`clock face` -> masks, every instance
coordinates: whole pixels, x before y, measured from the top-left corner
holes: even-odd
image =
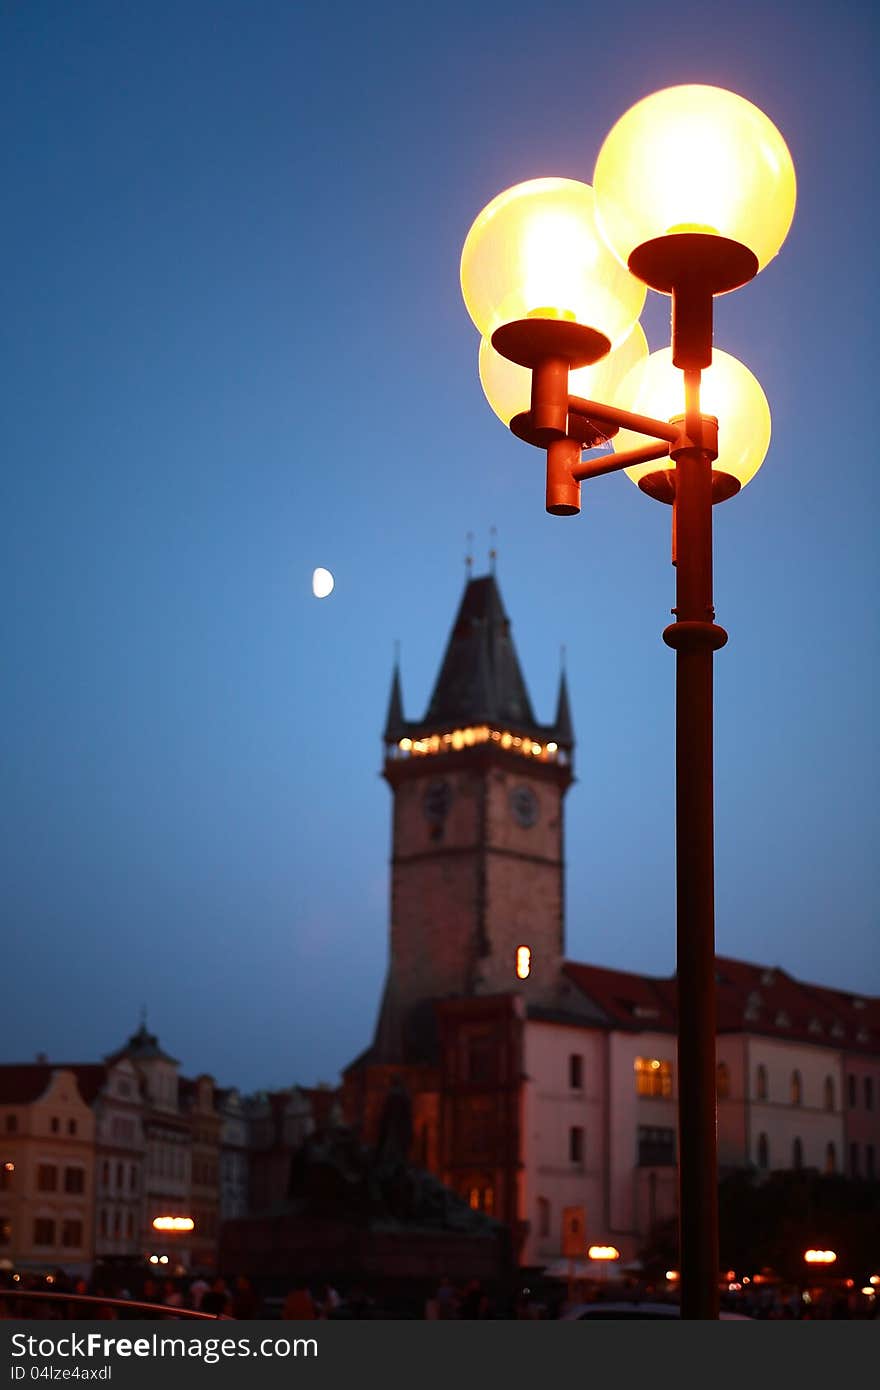
[[[510,807],[515,820],[523,828],[529,828],[535,825],[538,818],[538,802],[534,791],[526,785],[522,784],[515,787],[510,794]]]
[[[434,780],[428,784],[424,792],[422,805],[425,818],[434,823],[441,822],[447,814],[451,803],[453,793],[451,785],[447,781],[441,780]]]

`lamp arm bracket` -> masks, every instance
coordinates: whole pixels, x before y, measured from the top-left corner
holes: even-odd
[[[649,462],[667,457],[669,453],[668,443],[662,442],[636,449],[603,456],[576,464],[571,470],[572,478],[579,482],[621,470],[635,465]]]
[[[629,412],[616,407],[574,396],[568,396],[568,412],[582,417],[629,430],[673,443],[678,440],[681,434],[680,426]]]

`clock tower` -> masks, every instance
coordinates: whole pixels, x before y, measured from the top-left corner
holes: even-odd
[[[393,793],[389,969],[372,1054],[389,1062],[418,1062],[432,1053],[435,1006],[439,1000],[515,993],[531,1008],[554,1003],[564,949],[563,852],[563,800],[573,777],[574,742],[565,678],[561,676],[555,721],[543,726],[535,718],[494,574],[468,579],[424,718],[410,721],[404,715],[399,673],[395,668],[384,735],[384,775]]]

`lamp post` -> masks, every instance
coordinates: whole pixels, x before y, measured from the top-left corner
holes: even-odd
[[[590,1245],[587,1251],[588,1258],[599,1265],[602,1272],[602,1280],[603,1284],[607,1282],[607,1272],[609,1265],[620,1258],[620,1251],[612,1245]]]
[[[676,654],[676,833],[680,1276],[682,1317],[718,1317],[717,1143],[716,1139],[713,770],[713,655],[728,639],[715,620],[712,592],[712,505],[734,496],[760,467],[770,440],[769,408],[758,382],[741,362],[713,348],[713,299],[746,284],[778,252],[794,216],[795,171],[783,137],[761,110],[729,91],[695,84],[667,89],[641,100],[616,123],[599,150],[593,186],[566,179],[537,179],[499,194],[474,221],[462,249],[461,280],[466,307],[482,335],[479,375],[492,408],[519,438],[546,451],[546,510],[555,516],[579,513],[582,482],[623,469],[643,492],[672,506],[672,561],[676,571],[675,620],[662,635]],[[671,348],[650,355],[637,320],[649,288],[671,297]],[[611,441],[613,453],[583,458],[583,453]]]

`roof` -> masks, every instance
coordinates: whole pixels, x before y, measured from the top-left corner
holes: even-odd
[[[540,736],[545,741],[554,737],[556,726],[537,723],[511,633],[511,626],[494,574],[468,579],[451,631],[424,719],[413,722],[404,719],[398,669],[394,670],[385,731],[385,742],[392,742],[402,734],[417,735],[424,731],[436,732],[463,726],[488,725]],[[573,744],[567,694],[561,687],[559,709],[566,721],[565,747]]]
[[[49,1087],[55,1074],[62,1071],[72,1071],[76,1073],[78,1069],[72,1066],[37,1063],[35,1064],[12,1064],[0,1065],[0,1104],[4,1105],[33,1103],[42,1097]],[[88,1103],[92,1097],[81,1096]]]
[[[598,1005],[613,1026],[636,1031],[675,1031],[675,1010],[667,995],[658,987],[668,982],[626,972],[567,961],[563,967],[564,973],[581,992]]]
[[[157,1036],[148,1032],[145,1023],[141,1023],[139,1029],[128,1040],[124,1046],[106,1057],[105,1061],[111,1063],[118,1060],[122,1057],[128,1057],[134,1061],[164,1060],[179,1066],[178,1060],[166,1053],[160,1048]]]
[[[880,1000],[799,981],[779,966],[768,966],[716,955],[717,1024],[719,1033],[740,1032],[870,1053],[880,1051]],[[675,977],[657,978],[567,961],[563,971],[581,992],[599,1006],[612,1027],[633,1031],[675,1032],[677,1010],[677,985]]]

